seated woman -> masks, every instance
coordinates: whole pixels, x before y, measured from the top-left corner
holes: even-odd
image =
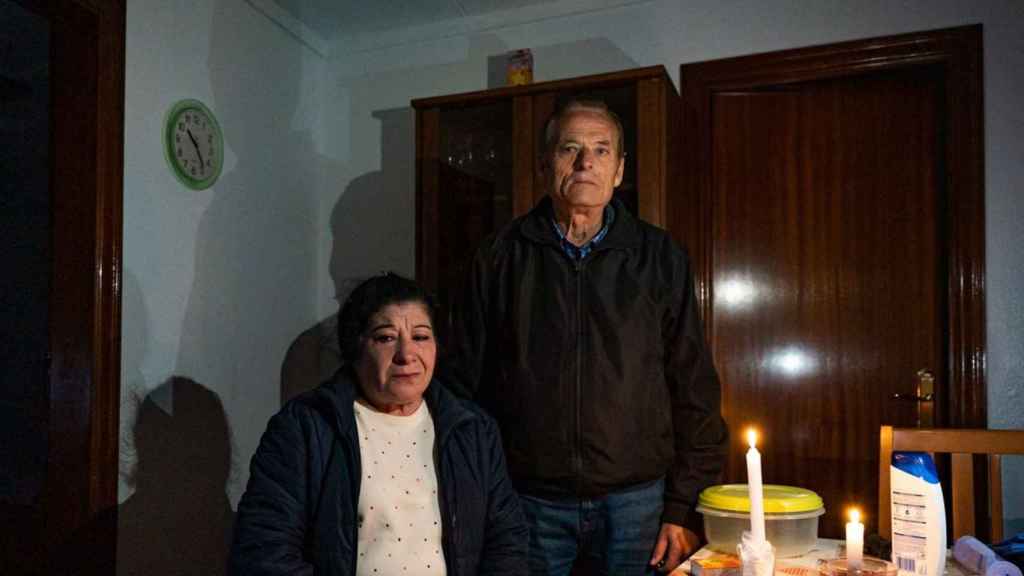
[[[235,575],[427,575],[526,574],[528,533],[516,495],[508,479],[499,434],[493,421],[474,405],[453,395],[432,378],[438,349],[434,331],[436,307],[426,293],[412,281],[390,273],[362,282],[345,302],[339,316],[339,339],[345,365],[325,384],[288,402],[271,420],[252,460],[248,485],[239,505],[229,569]]]

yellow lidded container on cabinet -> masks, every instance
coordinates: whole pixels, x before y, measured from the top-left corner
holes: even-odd
[[[816,542],[818,531],[818,519],[825,511],[822,499],[813,491],[797,487],[767,484],[763,486],[766,537],[775,549],[775,558],[800,556],[812,549]],[[744,484],[729,484],[709,487],[700,494],[697,510],[703,514],[705,534],[708,540],[708,547],[716,551],[735,555],[743,531],[750,531],[750,503],[748,486]]]

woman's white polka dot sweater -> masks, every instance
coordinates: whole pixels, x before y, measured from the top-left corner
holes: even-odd
[[[354,406],[358,433],[362,467],[362,475],[358,508],[358,540],[357,575],[364,576],[401,575],[445,575],[446,571],[442,549],[442,530],[437,481],[434,460],[434,424],[425,403],[411,416],[396,416],[377,412],[356,402]]]

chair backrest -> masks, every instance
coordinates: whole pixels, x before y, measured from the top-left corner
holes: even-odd
[[[974,505],[973,454],[986,454],[988,459],[989,516],[991,520],[990,537],[993,542],[1002,540],[1002,491],[1000,454],[1024,454],[1024,430],[940,429],[906,429],[882,426],[880,438],[878,518],[879,535],[891,540],[890,464],[893,451],[914,451],[951,454],[952,464],[951,494],[952,510],[952,534],[954,539],[964,535],[976,535]]]

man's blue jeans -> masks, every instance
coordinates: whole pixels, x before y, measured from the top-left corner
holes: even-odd
[[[601,575],[629,576],[655,573],[648,564],[660,530],[660,518],[663,506],[664,478],[652,483],[610,494],[598,499],[561,498],[556,500],[521,495],[520,500],[530,528],[530,576],[568,576],[577,557],[587,558],[586,564]]]

